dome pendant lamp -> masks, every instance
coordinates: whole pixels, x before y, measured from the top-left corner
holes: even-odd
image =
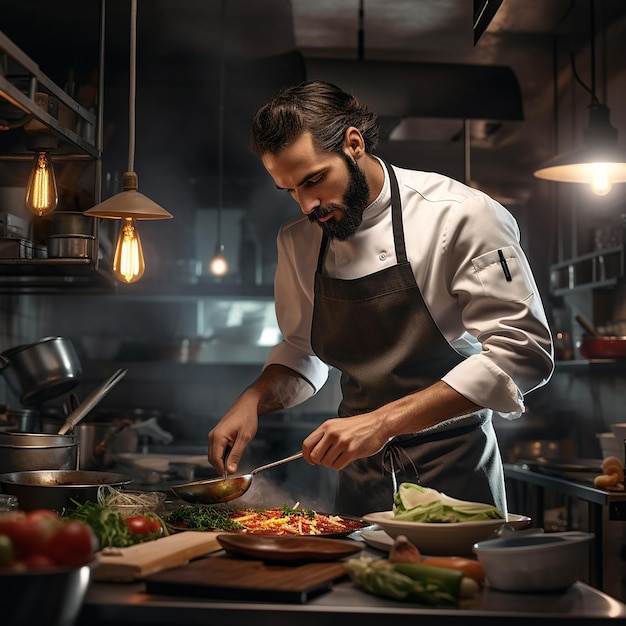
[[[113,261],[113,273],[118,280],[125,283],[133,283],[140,279],[146,268],[136,222],[140,220],[152,220],[169,219],[173,217],[170,213],[138,191],[138,178],[134,170],[135,132],[136,57],[137,0],[131,0],[130,66],[129,139],[128,171],[123,176],[123,190],[86,211],[85,214],[96,217],[122,220],[119,231]]]
[[[542,165],[533,175],[538,178],[560,182],[589,184],[594,194],[601,196],[606,195],[611,191],[613,184],[626,182],[626,153],[618,144],[618,132],[610,123],[610,109],[599,101],[595,93],[595,37],[593,0],[590,0],[590,42],[592,78],[591,99],[589,107],[589,123],[584,132],[584,146],[558,155]]]

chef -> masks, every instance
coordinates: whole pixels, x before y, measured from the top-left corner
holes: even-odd
[[[375,156],[379,130],[377,116],[350,94],[327,82],[310,81],[281,90],[255,113],[250,142],[278,189],[292,196],[302,212],[281,226],[278,236],[278,262],[275,279],[276,314],[284,340],[272,349],[260,375],[236,400],[208,436],[208,459],[219,472],[235,473],[245,447],[257,433],[259,416],[300,404],[322,388],[331,366],[341,371],[341,399],[336,418],[328,419],[306,437],[301,448],[306,461],[339,470],[335,512],[357,515],[391,508],[395,491],[401,482],[414,482],[461,499],[494,504],[505,514],[507,509],[502,463],[492,420],[520,418],[524,410],[524,395],[549,381],[554,366],[552,340],[537,286],[522,248],[516,220],[502,205],[478,190],[439,174],[398,168]]]

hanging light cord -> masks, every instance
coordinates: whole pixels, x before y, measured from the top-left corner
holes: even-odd
[[[596,95],[595,48],[595,23],[594,0],[589,0],[589,7],[590,13],[589,17],[590,31],[590,52],[591,74],[591,88],[580,78],[576,68],[574,51],[570,47],[570,59],[573,75],[576,80],[591,96],[592,100],[591,105],[599,105],[600,102]]]
[[[130,75],[129,98],[129,140],[128,171],[133,173],[134,169],[135,141],[135,111],[136,89],[136,41],[137,19],[137,0],[131,0],[131,20],[130,43]]]
[[[219,79],[218,127],[218,202],[217,225],[218,244],[221,244],[221,216],[223,205],[223,181],[224,159],[223,154],[224,132],[224,100],[225,78],[225,8],[226,0],[222,0],[221,4],[220,23],[220,56]]]

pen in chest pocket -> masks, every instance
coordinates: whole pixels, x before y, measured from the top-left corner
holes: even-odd
[[[512,282],[512,277],[507,263],[503,253],[501,249],[498,249],[498,254],[505,278],[507,282]]]

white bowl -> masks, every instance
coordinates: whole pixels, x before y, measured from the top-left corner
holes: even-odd
[[[487,583],[492,589],[517,592],[553,591],[566,589],[579,579],[588,562],[589,544],[594,537],[593,533],[573,532],[542,533],[538,528],[537,532],[507,533],[502,537],[475,543],[473,550],[484,570]]]
[[[532,519],[524,515],[509,514],[509,520],[497,519],[452,523],[426,523],[393,519],[393,511],[368,513],[362,517],[367,521],[376,524],[392,538],[403,535],[425,555],[440,555],[455,556],[472,555],[473,546],[477,542],[492,537],[505,523],[517,529],[527,527]]]
[[[617,446],[619,450],[619,454],[615,455],[622,461],[622,464],[624,464],[626,432],[626,423],[615,423],[610,425],[611,430],[615,436]]]
[[[616,437],[613,432],[597,433],[596,436],[600,444],[603,459],[612,456],[617,457],[624,465],[624,446],[620,447]]]

